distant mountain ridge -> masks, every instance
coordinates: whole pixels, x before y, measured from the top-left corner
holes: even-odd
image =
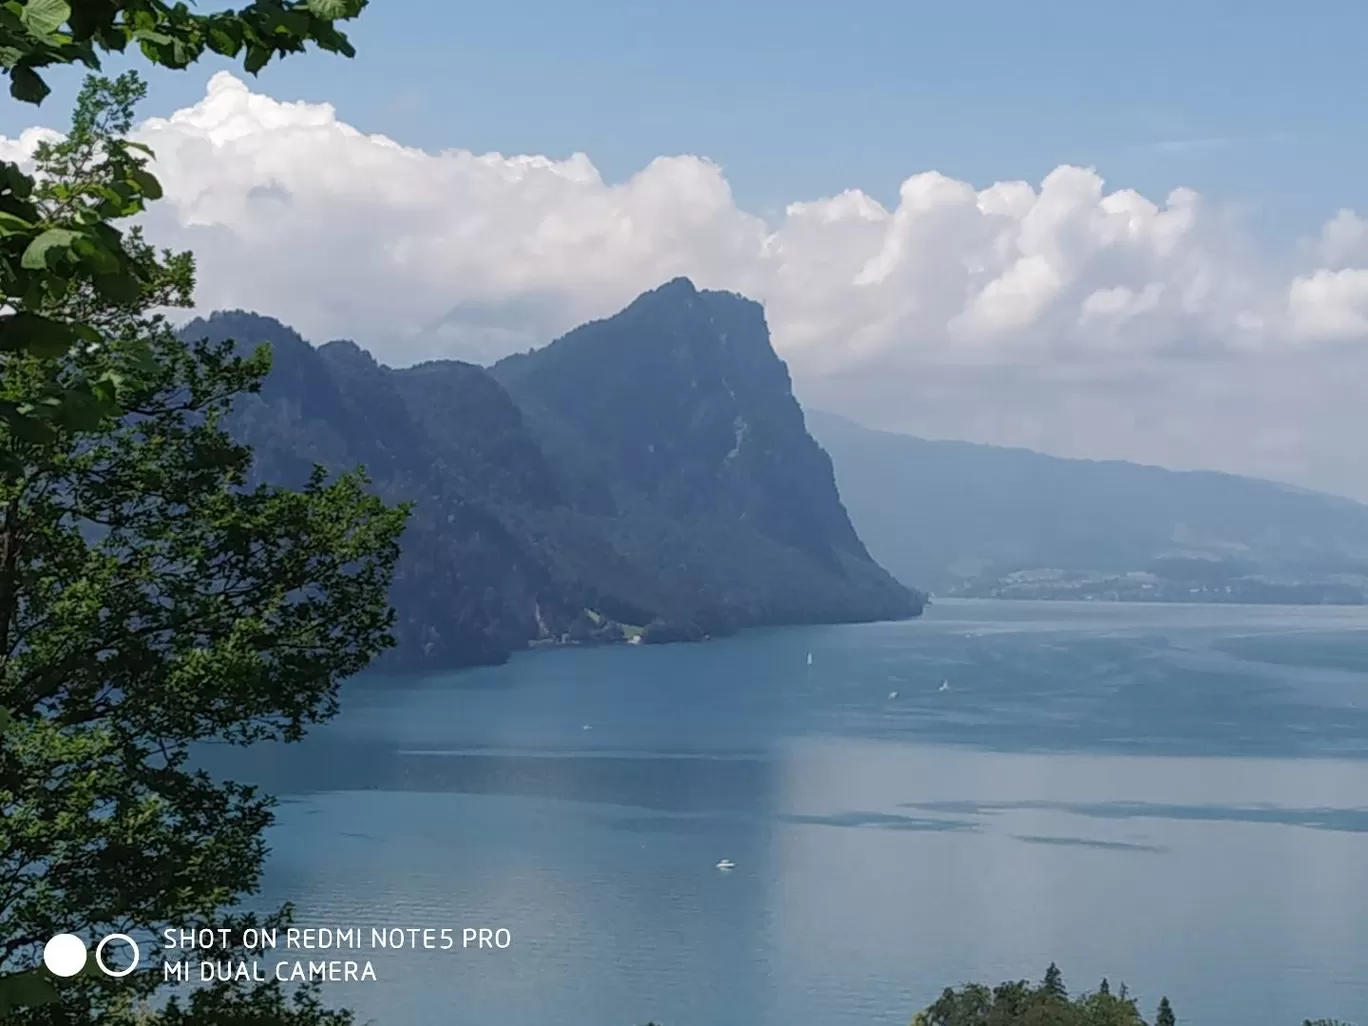
[[[854,524],[876,559],[899,577],[938,594],[1008,597],[1361,604],[1368,599],[1368,505],[1271,482],[1208,471],[1176,471],[1118,461],[1071,460],[1025,450],[920,438],[872,430],[833,415],[809,411],[808,426],[833,458],[842,497]]]
[[[380,495],[415,503],[391,595],[398,614],[396,660],[411,665],[458,666],[497,662],[532,643],[689,640],[749,626],[905,618],[921,612],[923,597],[899,583],[869,557],[840,503],[829,458],[807,432],[784,365],[772,349],[760,305],[731,294],[700,291],[680,278],[644,295],[615,317],[582,326],[541,350],[508,359],[489,369],[455,361],[436,361],[398,370],[383,366],[352,342],[333,341],[316,348],[275,320],[239,311],[214,314],[182,328],[184,336],[234,340],[244,348],[270,342],[274,365],[260,393],[239,400],[228,429],[257,452],[256,478],[289,485],[301,481],[316,462],[334,469],[364,464]]]

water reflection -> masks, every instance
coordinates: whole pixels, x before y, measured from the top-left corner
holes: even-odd
[[[309,925],[507,927],[515,938],[509,952],[389,954],[376,964],[382,981],[333,995],[390,1026],[461,1020],[514,1026],[631,1024],[789,1026],[901,1025],[948,982],[1036,975],[1057,959],[1076,988],[1124,978],[1149,1010],[1166,991],[1185,1020],[1232,1026],[1355,1013],[1368,1006],[1368,945],[1357,927],[1367,915],[1368,711],[1354,707],[1368,682],[1359,668],[1365,611],[1042,609],[940,605],[921,623],[761,633],[708,645],[541,654],[451,679],[370,679],[348,689],[341,718],[300,746],[203,753],[210,767],[284,795],[267,876],[268,899],[294,901]],[[1281,630],[1299,652],[1309,623],[1346,661],[1264,657],[1241,638]]]
[[[1265,805],[1253,807],[1206,805],[1186,805],[1156,802],[1107,802],[1101,803],[1040,801],[993,803],[947,801],[937,802],[905,803],[906,807],[923,811],[984,815],[1007,811],[1038,809],[1058,810],[1077,816],[1102,819],[1159,819],[1221,822],[1266,823],[1354,833],[1368,832],[1368,809],[1300,808],[1283,808]]]

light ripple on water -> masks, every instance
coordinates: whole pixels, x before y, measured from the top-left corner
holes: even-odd
[[[290,799],[273,834],[267,898],[295,900],[303,925],[483,920],[515,929],[515,948],[492,959],[392,961],[395,986],[338,988],[333,994],[389,1026],[459,1021],[591,1026],[652,1020],[676,1026],[900,1026],[950,982],[1034,977],[1056,959],[1075,989],[1125,979],[1148,1012],[1166,991],[1184,1020],[1222,1026],[1271,1026],[1329,1014],[1351,1019],[1368,1005],[1368,879],[1368,711],[1350,704],[1368,692],[1368,611],[937,603],[922,622],[764,632],[707,645],[540,655],[466,677],[367,683],[345,694],[343,718],[295,752],[261,752],[249,769]],[[712,869],[723,855],[739,864],[731,875]],[[899,701],[887,702],[890,675],[898,679]],[[948,675],[953,691],[929,694]]]

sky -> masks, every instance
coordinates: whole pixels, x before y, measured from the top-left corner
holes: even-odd
[[[1199,0],[1131,5],[1055,0],[1041,4],[646,2],[455,4],[433,0],[375,0],[350,30],[358,58],[291,57],[254,78],[214,60],[185,72],[147,72],[152,88],[138,133],[155,147],[168,196],[147,225],[159,241],[197,251],[202,309],[239,305],[281,317],[314,341],[350,336],[393,365],[441,356],[482,361],[545,342],[584,319],[609,315],[638,293],[678,274],[763,301],[777,351],[789,362],[799,399],[877,427],[1089,457],[1232,470],[1367,499],[1368,375],[1368,77],[1360,68],[1368,5]],[[23,158],[44,127],[61,130],[80,73],[64,71],[44,107],[0,106],[0,154]]]

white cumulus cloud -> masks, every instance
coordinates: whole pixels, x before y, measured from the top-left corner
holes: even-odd
[[[329,105],[280,102],[221,72],[195,106],[140,124],[136,134],[155,149],[167,197],[149,217],[149,231],[162,244],[193,248],[199,260],[201,308],[244,307],[275,315],[315,340],[352,337],[391,364],[447,356],[482,361],[542,343],[583,320],[608,315],[642,291],[680,274],[702,287],[736,290],[764,302],[775,340],[805,398],[882,426],[939,436],[1038,446],[1066,454],[1221,467],[1368,495],[1368,470],[1354,448],[1368,422],[1353,382],[1368,368],[1368,221],[1342,210],[1314,237],[1287,253],[1261,252],[1224,208],[1187,189],[1159,198],[1111,189],[1096,170],[1061,165],[1037,184],[1015,181],[981,187],[928,171],[907,177],[891,210],[859,190],[792,204],[772,223],[738,208],[721,168],[700,156],[661,156],[623,182],[606,183],[586,154],[565,159],[416,149],[345,125]],[[16,140],[0,139],[0,157],[23,158],[49,132],[32,128]]]

